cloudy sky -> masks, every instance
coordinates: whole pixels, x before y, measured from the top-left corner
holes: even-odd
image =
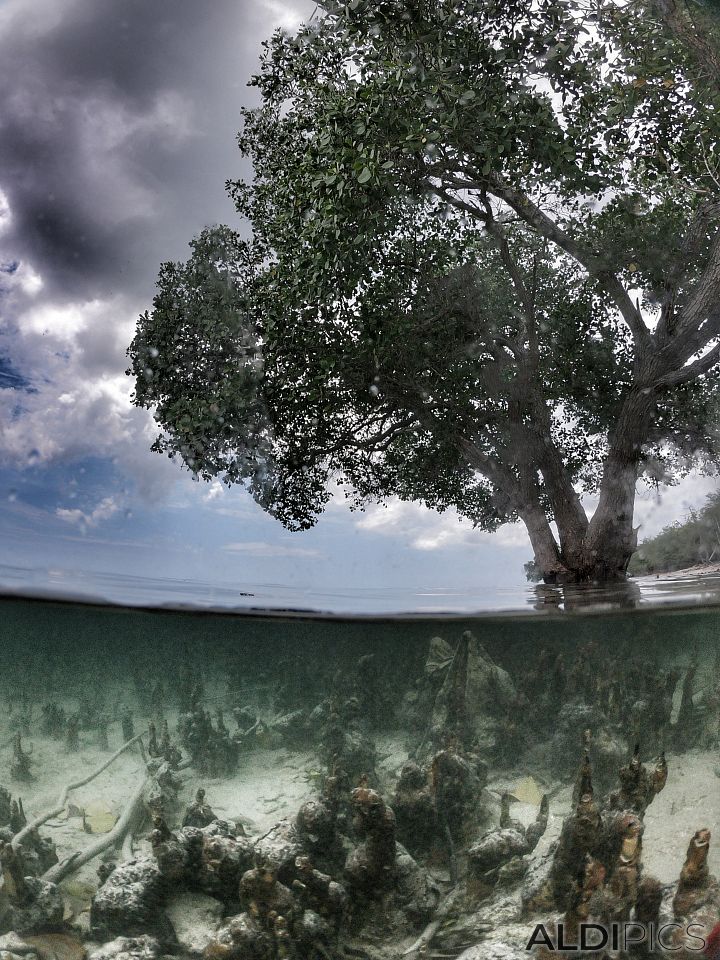
[[[437,515],[414,505],[394,503],[355,514],[333,502],[315,530],[291,535],[262,513],[242,491],[195,483],[180,468],[149,451],[155,427],[150,415],[131,406],[125,354],[137,315],[151,303],[159,263],[186,257],[188,240],[207,223],[236,221],[222,184],[245,173],[235,143],[240,108],[252,100],[245,83],[255,67],[261,42],[278,26],[292,29],[314,6],[299,0],[35,0],[1,0],[0,13],[0,584],[15,586],[54,584],[75,592],[90,589],[117,597],[162,598],[162,580],[175,581],[165,592],[174,599],[200,590],[177,581],[214,585],[226,600],[245,590],[259,599],[340,608],[483,605],[523,587],[522,563],[532,555],[522,528],[508,527],[494,537],[475,531],[451,514]],[[695,477],[667,497],[641,500],[638,515],[650,534],[712,489],[713,483]]]

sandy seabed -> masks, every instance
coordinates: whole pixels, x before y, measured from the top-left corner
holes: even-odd
[[[260,836],[285,817],[293,817],[303,802],[316,794],[322,768],[314,752],[258,748],[241,756],[237,770],[231,777],[220,779],[200,778],[192,768],[182,771],[174,828],[200,785],[205,788],[208,802],[219,817],[242,823],[249,836]],[[666,884],[677,881],[690,839],[697,829],[708,826],[714,833],[720,818],[720,756],[713,750],[692,750],[683,754],[668,754],[668,783],[646,812],[643,845],[644,872]],[[2,768],[8,771],[0,783],[22,800],[28,821],[54,806],[64,784],[87,776],[121,746],[120,723],[109,725],[109,752],[97,749],[95,731],[81,732],[79,752],[68,752],[64,743],[39,736],[24,737],[25,749],[32,749],[34,781],[27,783],[12,782],[9,777],[12,731],[6,717],[0,724]],[[145,776],[145,766],[138,748],[133,746],[92,782],[72,792],[68,801],[79,810],[105,810],[118,817],[139,783]],[[492,810],[501,791],[512,788],[527,775],[533,772],[540,788],[550,793],[550,819],[546,833],[532,857],[540,858],[559,835],[563,820],[570,810],[571,786],[562,787],[534,771],[519,768],[491,777],[486,788],[488,807]],[[55,843],[61,860],[98,839],[84,830],[82,816],[65,814],[47,821],[41,832]],[[398,770],[407,758],[407,745],[403,734],[389,734],[377,740],[381,786],[385,795],[391,799]],[[84,887],[84,901],[97,885],[98,858],[83,867],[64,883],[69,901],[77,897],[78,886]],[[147,822],[133,835],[133,854],[150,854]],[[538,809],[534,805],[519,803],[513,806],[513,816],[526,824],[534,820]],[[710,846],[710,872],[720,873],[720,850],[714,845]],[[119,849],[105,857],[120,858]],[[170,728],[174,729],[176,717],[169,716]],[[87,906],[75,903],[74,912]],[[70,700],[65,708],[76,706]]]

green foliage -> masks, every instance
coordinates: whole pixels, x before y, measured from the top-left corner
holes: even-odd
[[[142,316],[130,350],[132,365],[128,373],[135,377],[135,403],[155,408],[155,419],[162,424],[172,424],[172,429],[159,437],[153,445],[153,450],[179,456],[193,473],[206,479],[220,475],[228,483],[247,481],[258,501],[265,504],[267,497],[265,478],[272,453],[271,431],[263,395],[263,367],[258,328],[244,292],[252,275],[247,244],[226,227],[204,232],[192,245],[192,256],[186,264],[164,263],[160,273],[153,311]]]
[[[314,524],[336,483],[346,488],[353,505],[394,495],[442,509],[452,506],[488,530],[518,515],[518,500],[508,494],[527,459],[544,498],[543,445],[555,445],[569,480],[596,490],[609,438],[636,371],[632,334],[604,277],[616,276],[651,314],[664,299],[672,276],[674,302],[681,307],[710,256],[710,236],[688,253],[683,239],[700,204],[717,191],[704,154],[718,146],[718,100],[692,83],[684,48],[634,4],[572,0],[325,0],[323,14],[292,37],[278,31],[266,44],[256,85],[262,104],[245,112],[239,147],[254,165],[254,181],[228,183],[229,194],[253,231],[249,244],[224,227],[207,231],[196,241],[188,264],[164,264],[153,309],[143,316],[130,351],[138,404],[154,407],[163,432],[155,448],[180,457],[199,476],[246,483],[260,503],[294,530]],[[677,438],[692,437],[693,450],[713,455],[715,439],[707,425],[716,385],[707,377],[663,395],[643,462],[654,482],[683,463],[674,454]],[[539,228],[528,212],[535,205],[569,242]],[[503,202],[510,187],[518,203]]]
[[[642,543],[631,560],[629,570],[631,574],[638,576],[682,569],[713,561],[720,562],[720,492],[708,495],[705,505],[698,511],[693,510],[683,522],[678,521],[667,527],[657,536]]]

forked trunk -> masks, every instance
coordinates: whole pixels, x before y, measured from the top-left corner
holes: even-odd
[[[598,508],[586,535],[582,540],[572,545],[572,554],[567,556],[559,551],[550,530],[550,537],[544,536],[539,538],[528,528],[534,552],[535,563],[545,582],[553,584],[611,581],[625,580],[630,559],[636,548],[637,536],[632,524],[633,516],[633,506],[626,492],[630,486],[634,500],[635,473],[628,471],[620,479],[616,494],[607,500],[602,509]]]
[[[633,526],[635,493],[642,448],[648,433],[654,407],[654,395],[649,390],[639,390],[627,397],[614,432],[604,467],[597,507],[586,529],[582,531],[576,523],[565,525],[562,511],[555,511],[562,549],[558,548],[548,522],[543,526],[536,510],[528,515],[520,513],[528,529],[535,554],[536,565],[547,583],[616,581],[625,579],[630,559],[637,546],[637,532]]]

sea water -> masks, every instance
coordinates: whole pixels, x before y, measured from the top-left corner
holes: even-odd
[[[713,930],[720,916],[719,857],[715,837],[720,807],[720,662],[714,582],[648,582],[608,594],[541,588],[526,593],[523,608],[471,615],[355,616],[253,608],[249,598],[242,613],[212,609],[179,610],[6,595],[0,602],[0,833],[4,881],[0,895],[0,948],[19,955],[167,956],[219,958],[438,957],[491,958],[556,955],[559,946],[572,956],[713,956]]]

